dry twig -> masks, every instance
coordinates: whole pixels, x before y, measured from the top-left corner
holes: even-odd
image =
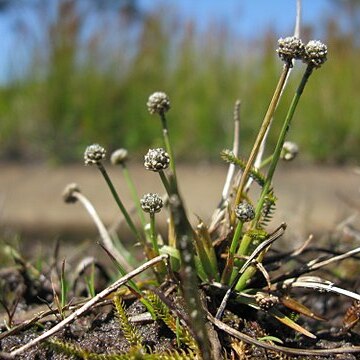
[[[62,329],[67,325],[75,320],[89,310],[98,302],[102,300],[114,292],[131,279],[142,272],[164,260],[168,259],[168,255],[164,254],[152,259],[135,269],[112,284],[87,302],[80,308],[52,328],[36,338],[24,345],[8,354],[4,354],[3,356],[9,358],[15,358],[15,356],[20,354],[37,344],[53,335]]]
[[[269,350],[291,354],[299,355],[316,356],[329,356],[329,354],[337,354],[356,353],[360,353],[360,346],[347,347],[343,347],[330,349],[309,349],[293,348],[275,345],[270,344],[266,342],[255,339],[241,332],[236,330],[219,320],[215,318],[209,313],[207,315],[210,322],[212,322],[216,327],[234,337],[249,344],[261,347]]]

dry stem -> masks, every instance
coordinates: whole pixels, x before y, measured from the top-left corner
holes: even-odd
[[[142,272],[164,260],[168,259],[168,255],[164,254],[152,259],[135,269],[112,284],[87,302],[80,308],[52,328],[36,338],[19,348],[15,350],[8,354],[4,354],[3,356],[9,358],[15,358],[15,356],[20,354],[37,344],[53,335],[62,329],[67,325],[75,320],[89,310],[98,302],[104,299],[117,290],[131,279]]]

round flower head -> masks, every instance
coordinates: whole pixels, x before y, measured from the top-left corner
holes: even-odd
[[[277,52],[281,60],[287,63],[292,63],[290,62],[294,59],[299,59],[303,58],[305,52],[305,48],[303,42],[298,38],[294,36],[291,37],[281,38],[278,41],[278,47]]]
[[[115,150],[111,155],[111,156],[110,160],[113,165],[116,165],[121,164],[121,165],[125,164],[128,159],[128,152],[126,149],[122,148]]]
[[[290,161],[294,159],[297,155],[299,151],[299,148],[297,144],[293,142],[289,141],[285,141],[283,145],[283,146],[280,157],[284,160],[286,161]]]
[[[159,113],[157,114],[162,114],[166,112],[170,109],[170,101],[166,93],[162,92],[156,92],[151,95],[150,96],[147,103],[147,107],[150,114],[154,114]]]
[[[259,307],[264,310],[268,310],[274,306],[279,303],[279,298],[276,296],[269,294],[264,294],[259,292],[255,294],[255,299]]]
[[[141,206],[143,210],[144,211],[148,213],[153,214],[158,212],[162,209],[163,205],[163,201],[159,195],[157,194],[152,193],[148,193],[143,196],[140,201]]]
[[[76,192],[80,192],[80,190],[77,184],[75,183],[69,183],[65,188],[62,195],[64,202],[69,203],[74,203],[78,200],[76,196],[74,196],[75,191]]]
[[[147,170],[149,170],[157,172],[164,170],[168,168],[170,163],[170,158],[167,152],[162,148],[157,148],[155,149],[149,149],[148,153],[145,155],[144,160],[144,165]]]
[[[238,219],[243,222],[248,222],[254,219],[255,215],[255,211],[253,206],[247,202],[244,201],[237,205],[235,209],[235,214]]]
[[[85,165],[89,165],[98,164],[104,159],[106,154],[106,150],[98,144],[94,144],[89,146],[88,146],[85,151],[84,156]]]
[[[305,47],[305,55],[303,59],[304,62],[308,64],[312,64],[314,67],[319,68],[327,59],[327,46],[321,42],[317,40],[310,40]]]

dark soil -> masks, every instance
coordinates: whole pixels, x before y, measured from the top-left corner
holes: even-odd
[[[351,301],[332,294],[307,291],[298,291],[290,294],[319,315],[326,317],[328,321],[319,321],[301,316],[296,320],[300,325],[317,335],[316,339],[310,339],[279,323],[263,311],[258,311],[237,303],[231,297],[222,321],[234,329],[256,339],[271,335],[282,340],[282,346],[306,349],[327,349],[360,345],[360,339],[355,326],[345,330],[343,322],[344,316],[351,305]],[[51,338],[72,344],[93,353],[102,354],[123,354],[130,350],[129,344],[124,337],[110,300],[106,300],[105,305],[95,308]],[[0,273],[0,279],[3,294],[13,294],[12,301],[8,295],[9,310],[17,300],[16,310],[12,320],[12,326],[16,326],[31,318],[37,313],[46,310],[44,303],[52,303],[51,307],[56,311],[56,307],[53,303],[53,293],[50,281],[51,271],[35,277],[25,262],[14,268],[3,269]],[[227,352],[228,359],[360,359],[360,354],[341,353],[325,356],[297,356],[264,349],[235,339],[225,332],[215,328],[222,346],[224,359]],[[160,321],[147,320],[134,324],[144,340],[144,345],[150,352],[159,353],[176,349],[176,336]],[[60,320],[59,315],[50,315],[7,336],[6,328],[2,326],[0,334],[0,351],[8,352],[25,344],[53,326]],[[54,346],[44,342],[16,358],[21,359],[68,359],[67,355],[54,350]],[[209,286],[204,286],[209,311],[214,314],[224,294]],[[126,301],[129,317],[146,312],[144,306],[130,296]],[[358,289],[357,275],[355,274],[343,280],[342,286],[355,291]],[[72,293],[74,305],[76,298],[81,299],[83,288],[79,285],[76,293]],[[277,308],[292,317],[290,310],[279,304]],[[99,272],[97,281],[104,284],[103,274]],[[8,314],[2,313],[0,318],[9,321]],[[314,255],[309,253],[304,255],[303,262]],[[354,325],[360,317],[360,313],[355,313]],[[273,256],[279,258],[279,253],[269,254],[269,260]],[[348,264],[349,268],[354,269],[354,264]],[[327,279],[331,271],[327,270]]]

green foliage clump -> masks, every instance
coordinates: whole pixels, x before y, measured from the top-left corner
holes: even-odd
[[[225,143],[229,143],[232,104],[236,98],[244,99],[242,113],[242,148],[248,151],[254,138],[254,132],[264,112],[280,66],[274,59],[271,51],[276,41],[275,36],[268,35],[257,42],[258,49],[250,47],[230,32],[223,31],[223,27],[211,24],[205,32],[197,32],[193,23],[182,29],[175,19],[175,13],[168,9],[155,13],[142,14],[141,25],[118,20],[110,28],[109,33],[95,28],[88,40],[83,43],[78,41],[86,22],[73,6],[65,6],[67,1],[60,1],[59,17],[55,25],[47,24],[43,32],[51,34],[48,43],[33,45],[31,65],[21,78],[0,87],[0,138],[2,145],[0,157],[4,159],[41,159],[57,161],[75,161],[86,144],[97,141],[106,144],[112,150],[120,145],[140,154],[153,143],[157,129],[147,118],[144,104],[148,94],[159,88],[165,90],[176,103],[177,112],[173,114],[173,142],[181,158],[194,160],[194,147],[197,157],[215,158]],[[339,163],[356,159],[360,149],[359,105],[352,95],[358,93],[359,73],[352,70],[358,67],[359,49],[353,37],[342,34],[333,19],[329,24],[327,39],[332,55],[331,64],[310,87],[315,96],[305,96],[302,102],[302,112],[292,137],[300,146],[304,159]],[[284,93],[284,105],[279,105],[278,118],[284,117],[290,97]],[[276,137],[270,134],[269,143],[275,145]],[[116,40],[110,34],[117,34]]]

